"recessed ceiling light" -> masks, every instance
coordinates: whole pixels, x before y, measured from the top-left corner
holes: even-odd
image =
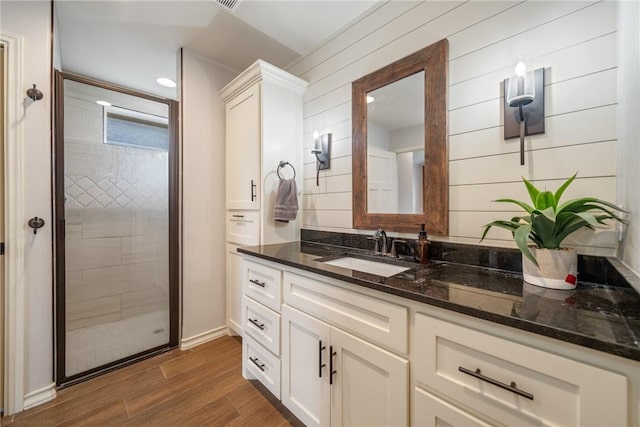
[[[367,105],[368,104],[373,103],[375,100],[376,99],[372,96],[367,95],[366,98]]]
[[[174,80],[164,77],[160,77],[156,79],[156,82],[161,85],[167,87],[172,88],[176,87],[176,83]]]
[[[96,102],[98,105],[105,106],[111,106],[112,104],[106,101],[101,100],[97,100]]]

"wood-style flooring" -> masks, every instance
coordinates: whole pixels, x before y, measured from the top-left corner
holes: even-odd
[[[2,418],[1,426],[223,426],[277,426],[300,425],[299,421],[292,415],[258,383],[246,381],[241,374],[241,359],[242,346],[239,338],[223,337],[186,351],[173,350],[76,385],[58,391],[55,400],[18,414]]]

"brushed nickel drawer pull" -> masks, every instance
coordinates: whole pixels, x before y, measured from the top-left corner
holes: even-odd
[[[265,371],[264,366],[265,368],[265,364],[260,363],[258,359],[257,358],[249,357],[250,361],[254,363],[260,370],[264,372]]]
[[[479,368],[474,371],[468,369],[461,366],[457,369],[461,372],[474,377],[483,381],[487,382],[500,388],[504,389],[513,393],[531,400],[534,400],[534,395],[516,388],[516,383],[512,381],[509,385],[501,382],[492,378],[486,376],[482,374]]]
[[[254,284],[264,288],[266,285],[266,283],[265,282],[261,282],[256,279],[250,279],[249,281]]]
[[[259,323],[258,319],[253,319],[249,318],[248,321],[258,328],[258,329],[263,330],[265,329],[264,324]]]
[[[235,218],[244,218],[244,215],[233,214],[232,217]]]

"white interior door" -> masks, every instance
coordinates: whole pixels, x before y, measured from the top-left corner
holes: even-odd
[[[394,213],[398,212],[398,183],[397,172],[396,153],[372,148],[368,146],[367,159],[367,165],[368,207],[368,213]]]

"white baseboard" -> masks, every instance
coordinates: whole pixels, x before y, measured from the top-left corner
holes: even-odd
[[[55,399],[56,395],[56,390],[55,383],[51,383],[51,384],[38,390],[33,391],[29,393],[24,396],[24,410],[26,410]]]
[[[182,339],[180,345],[180,349],[184,351],[192,348],[209,341],[225,336],[229,335],[229,332],[227,326],[222,326],[217,328],[198,334],[194,336]]]
[[[228,319],[228,321],[229,335],[234,336],[238,336],[242,337],[243,335],[243,331],[242,326],[237,323],[231,319]]]

